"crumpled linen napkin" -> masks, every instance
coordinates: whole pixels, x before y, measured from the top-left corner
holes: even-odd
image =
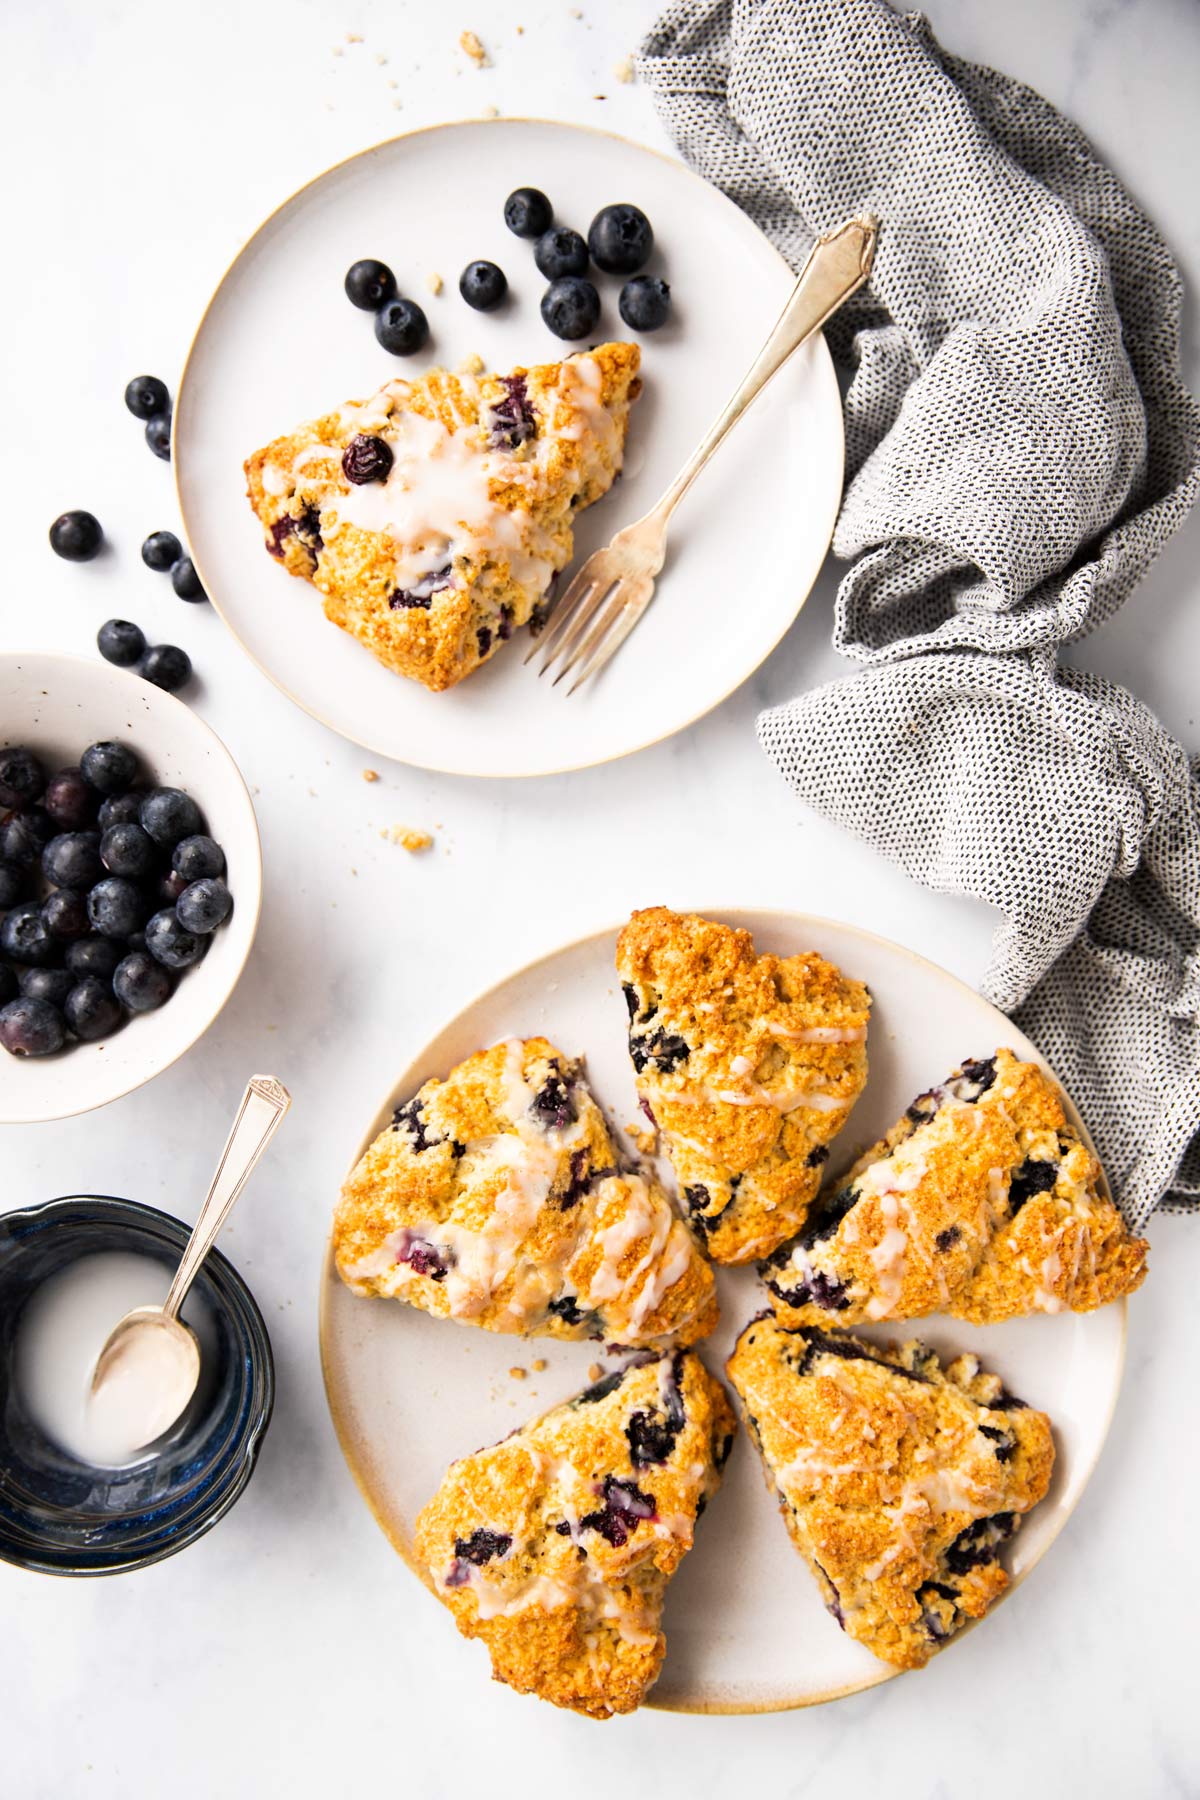
[[[798,269],[816,235],[865,210],[883,221],[871,283],[826,328],[846,388],[847,488],[832,544],[836,556],[855,559],[836,596],[834,645],[864,669],[761,715],[761,745],[800,796],[933,888],[980,896],[1004,913],[981,989],[1037,1042],[1080,1104],[1128,1222],[1137,1229],[1156,1205],[1200,1206],[1200,768],[1143,705],[1116,685],[1058,662],[1059,646],[1082,639],[1120,607],[1200,492],[1200,409],[1180,382],[1181,280],[1164,241],[1075,127],[1028,87],[943,52],[923,16],[897,14],[881,0],[676,0],[645,40],[637,67],[684,159],[742,206]]]

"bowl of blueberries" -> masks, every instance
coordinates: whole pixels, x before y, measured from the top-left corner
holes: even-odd
[[[89,1110],[136,1089],[182,1056],[222,1011],[246,963],[258,923],[262,886],[261,850],[253,806],[243,778],[225,746],[187,705],[121,667],[41,652],[0,655],[0,1124],[44,1121]]]

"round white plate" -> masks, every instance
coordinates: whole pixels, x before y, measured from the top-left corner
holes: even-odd
[[[412,1522],[454,1458],[490,1443],[584,1386],[597,1346],[505,1337],[449,1324],[397,1303],[358,1299],[340,1283],[327,1255],[321,1310],[321,1345],[328,1400],[344,1453],[368,1503],[396,1550],[409,1559]],[[664,1622],[669,1650],[650,1704],[686,1711],[766,1711],[806,1705],[856,1692],[895,1673],[842,1633],[827,1613],[767,1491],[756,1454],[741,1431],[719,1492],[668,1591]],[[1031,1059],[1043,1060],[1012,1023],[957,979],[909,951],[850,926],[797,914],[721,910],[715,916],[753,931],[758,949],[782,955],[813,948],[868,984],[874,997],[868,1086],[832,1156],[831,1168],[843,1167],[890,1126],[914,1097],[968,1056],[983,1056],[1003,1043]],[[869,1334],[887,1339],[919,1335],[944,1353],[972,1349],[1021,1397],[1050,1413],[1059,1456],[1049,1495],[1024,1524],[1006,1561],[1017,1582],[1039,1561],[1076,1505],[1101,1449],[1119,1386],[1124,1354],[1124,1302],[1089,1316],[1040,1316],[982,1329],[939,1317]],[[568,1053],[584,1052],[593,1089],[617,1126],[638,1116],[625,1039],[626,1010],[613,969],[615,929],[565,948],[515,974],[464,1009],[405,1069],[370,1124],[354,1159],[389,1121],[394,1103],[475,1050],[507,1035],[543,1033]],[[753,1270],[721,1270],[721,1327],[699,1348],[710,1368],[720,1374],[738,1331],[766,1300]],[[548,1369],[522,1383],[507,1372],[545,1357]]]
[[[365,649],[323,618],[320,594],[271,562],[245,496],[244,457],[279,434],[391,379],[478,353],[498,372],[570,353],[539,319],[543,288],[528,245],[505,229],[502,203],[516,185],[543,185],[562,220],[584,231],[600,206],[621,199],[644,207],[658,235],[650,270],[670,280],[675,319],[643,340],[645,388],[631,415],[625,474],[611,494],[579,518],[575,546],[580,559],[654,503],[743,377],[778,315],[793,279],[781,257],[738,207],[677,162],[606,133],[546,122],[498,119],[430,128],[383,144],[329,171],[284,204],[245,246],[216,291],[190,352],[176,406],[173,450],[181,511],[205,588],[230,628],[263,671],[313,716],[375,753],[427,768],[468,775],[535,775],[602,763],[664,738],[706,713],[754,672],[792,622],[822,565],[839,503],[843,470],[842,408],[824,339],[801,349],[741,423],[680,507],[655,603],[607,672],[570,699],[524,664],[527,632],[454,690],[435,695],[379,666]],[[430,318],[431,341],[417,357],[396,359],[377,346],[370,316],[350,306],[341,287],[347,266],[364,255],[383,258]],[[460,270],[475,257],[493,258],[508,274],[511,298],[494,316],[471,311],[456,291]],[[604,310],[593,341],[633,336],[617,315],[618,279],[596,275]],[[445,280],[438,298],[426,286],[433,272]]]

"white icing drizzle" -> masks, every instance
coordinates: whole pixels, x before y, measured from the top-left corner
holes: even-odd
[[[798,1029],[790,1029],[780,1023],[765,1020],[765,1028],[769,1035],[777,1040],[802,1044],[848,1044],[866,1041],[867,1025],[851,1027],[815,1026]]]

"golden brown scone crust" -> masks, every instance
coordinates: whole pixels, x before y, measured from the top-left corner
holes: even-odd
[[[943,1370],[935,1354],[916,1342],[889,1348],[813,1327],[789,1330],[766,1314],[743,1330],[727,1367],[793,1541],[813,1570],[828,1608],[846,1632],[882,1659],[901,1668],[918,1668],[970,1619],[980,1617],[1010,1579],[997,1560],[1001,1545],[1046,1493],[1055,1459],[1050,1421],[1005,1393],[998,1376],[983,1373],[975,1356],[963,1355]]]
[[[692,1544],[696,1517],[718,1487],[736,1427],[724,1390],[693,1353],[677,1352],[606,1378],[501,1442],[455,1463],[416,1522],[415,1549],[419,1563],[465,1637],[482,1637],[491,1655],[494,1677],[515,1688],[598,1719],[636,1709],[657,1676],[667,1647],[659,1624],[666,1583]]]
[[[324,597],[326,616],[363,643],[382,664],[437,691],[452,686],[480,665],[541,607],[553,576],[571,560],[573,516],[607,492],[622,464],[629,405],[639,390],[639,348],[614,342],[503,377],[434,369],[415,379],[393,379],[368,402],[350,402],[255,451],[245,462],[248,498],[262,525],[267,549],[291,573],[313,583]],[[342,470],[342,452],[359,435],[382,438],[396,457],[386,483],[351,484]],[[450,474],[422,487],[421,470],[435,460]],[[379,512],[381,489],[388,497],[387,530]],[[456,500],[472,517],[446,517]],[[514,415],[513,384],[519,384],[520,404]]]
[[[1002,1048],[986,1060],[965,1063],[939,1087],[920,1095],[893,1129],[822,1195],[794,1243],[783,1247],[761,1268],[779,1316],[788,1323],[853,1324],[870,1320],[915,1318],[942,1311],[975,1323],[990,1323],[1031,1312],[1090,1311],[1136,1289],[1144,1277],[1148,1243],[1132,1236],[1104,1191],[1100,1167],[1067,1121],[1059,1089],[1042,1070]]]
[[[443,1081],[429,1080],[373,1142],[344,1185],[335,1215],[333,1244],[339,1274],[357,1294],[397,1297],[434,1314],[499,1332],[577,1339],[590,1336],[624,1344],[693,1343],[713,1329],[719,1315],[713,1273],[662,1189],[653,1179],[620,1167],[618,1152],[578,1065],[543,1038],[507,1041],[469,1057]]]
[[[657,907],[635,912],[618,937],[616,964],[630,1012],[629,1040],[640,1098],[660,1130],[693,1225],[716,1262],[741,1263],[767,1254],[799,1228],[820,1185],[820,1168],[866,1081],[869,992],[812,951],[782,959],[756,953],[750,932]]]

